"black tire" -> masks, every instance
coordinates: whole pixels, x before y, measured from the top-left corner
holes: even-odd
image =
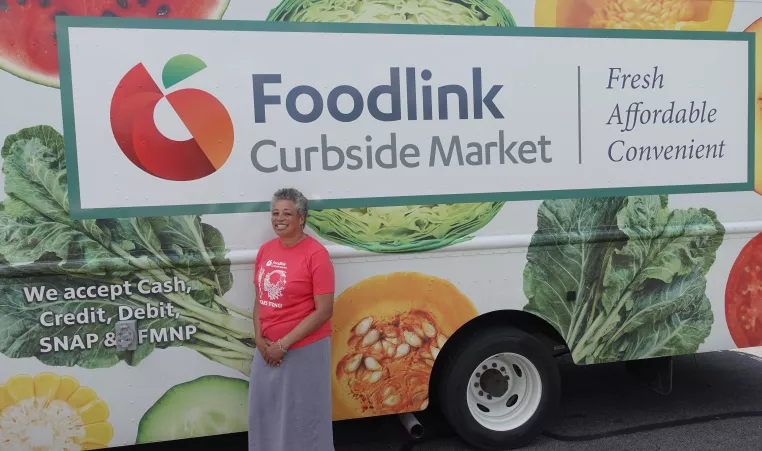
[[[451,356],[436,388],[440,409],[450,425],[461,438],[477,448],[489,450],[502,450],[522,447],[535,439],[544,429],[557,412],[560,396],[560,378],[557,364],[548,349],[532,336],[517,329],[507,327],[484,330],[474,335],[460,345]],[[538,371],[542,389],[539,403],[533,415],[521,425],[511,430],[499,431],[484,427],[474,418],[468,406],[467,393],[470,384],[475,383],[471,379],[478,365],[492,356],[508,352],[518,354],[529,360]]]

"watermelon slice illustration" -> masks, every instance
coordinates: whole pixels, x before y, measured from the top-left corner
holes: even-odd
[[[47,86],[59,88],[59,77],[58,54],[55,18],[59,15],[152,18],[220,19],[226,10],[230,0],[0,0],[0,68],[24,79]]]

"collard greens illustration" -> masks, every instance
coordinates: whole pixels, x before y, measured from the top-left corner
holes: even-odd
[[[591,363],[638,359],[695,352],[710,333],[713,317],[710,302],[705,294],[707,275],[725,233],[714,212],[704,209],[669,210],[667,196],[647,196],[560,200],[544,201],[539,208],[537,219],[538,229],[532,238],[524,272],[524,291],[529,301],[525,310],[544,318],[562,334],[577,363]]]
[[[142,343],[135,352],[118,352],[100,343],[90,349],[43,353],[39,341],[46,337],[65,337],[93,333],[102,338],[114,329],[118,305],[145,308],[147,304],[157,307],[171,302],[180,316],[138,320],[139,329],[157,329],[194,325],[199,331],[182,344],[198,351],[209,358],[245,373],[249,372],[253,351],[251,340],[253,329],[248,312],[228,303],[222,296],[232,287],[233,279],[223,237],[217,229],[202,222],[199,216],[158,217],[76,221],[70,219],[67,192],[67,179],[62,136],[50,126],[37,126],[7,137],[2,148],[5,199],[0,205],[0,351],[11,358],[34,357],[49,365],[79,365],[87,368],[110,367],[122,359],[135,366],[157,346],[167,346],[178,342]],[[103,298],[30,302],[23,289],[46,287],[62,294],[69,288],[130,283],[135,288],[141,279],[153,283],[172,282],[175,278],[190,288],[189,292],[139,294],[136,290],[113,301]],[[47,310],[55,314],[78,313],[89,307],[103,308],[108,318],[114,319],[111,324],[97,323],[43,327],[39,316]]]

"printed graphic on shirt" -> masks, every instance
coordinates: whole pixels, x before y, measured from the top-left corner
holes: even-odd
[[[260,304],[275,308],[282,308],[282,304],[273,302],[281,298],[285,289],[287,282],[287,266],[285,262],[280,262],[268,260],[258,273],[258,280]],[[263,296],[266,291],[268,297]]]

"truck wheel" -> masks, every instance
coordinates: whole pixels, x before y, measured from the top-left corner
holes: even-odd
[[[556,410],[560,399],[560,378],[557,365],[549,351],[535,338],[521,331],[511,328],[487,329],[475,335],[457,349],[447,364],[438,387],[438,398],[444,416],[459,436],[477,448],[486,449],[504,449],[524,446],[540,434]]]

